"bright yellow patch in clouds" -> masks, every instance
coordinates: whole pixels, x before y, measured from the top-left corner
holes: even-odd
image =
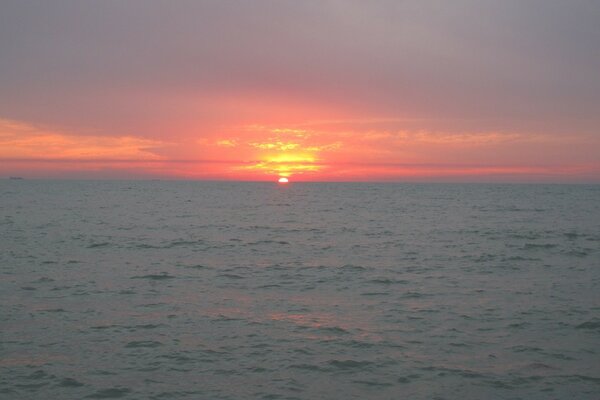
[[[310,155],[294,154],[279,154],[272,156],[266,156],[264,161],[260,161],[249,166],[243,167],[246,169],[260,171],[270,174],[275,174],[284,177],[289,177],[293,174],[296,174],[310,172],[316,172],[321,169],[321,165],[316,164],[316,160],[314,156]]]
[[[243,128],[243,136],[246,140],[225,140],[235,142],[240,146],[245,146],[254,161],[247,165],[236,168],[240,170],[284,177],[289,177],[295,174],[301,174],[318,172],[324,167],[320,160],[324,152],[338,149],[342,145],[338,142],[330,143],[323,143],[323,139],[331,139],[307,130],[283,127],[270,127],[259,125],[251,125]]]
[[[289,142],[285,142],[277,141],[279,142],[271,143],[251,143],[249,144],[259,149],[272,150],[278,150],[283,151],[292,150],[298,148],[300,145],[297,143]]]
[[[238,143],[234,140],[220,140],[215,143],[219,146],[228,147],[235,147],[237,144]],[[203,144],[202,141],[201,144]]]
[[[435,132],[424,130],[377,129],[348,125],[337,127],[335,123],[314,128],[309,123],[290,127],[281,126],[249,125],[237,129],[237,134],[232,132],[225,138],[221,137],[213,143],[223,150],[221,156],[225,155],[227,147],[232,150],[231,155],[241,161],[246,161],[231,168],[232,175],[250,173],[257,177],[272,175],[287,177],[304,174],[317,178],[342,174],[346,176],[363,176],[373,170],[378,175],[397,174],[406,175],[405,167],[401,170],[388,164],[401,163],[439,163],[456,162],[458,152],[462,163],[464,156],[471,157],[473,162],[481,162],[481,150],[522,141],[524,137],[514,133],[481,132],[477,133]]]
[[[12,158],[43,159],[96,160],[104,159],[121,160],[154,160],[161,158],[152,153],[151,149],[164,144],[159,141],[128,136],[116,136],[76,135],[12,120],[0,119],[0,158]]]

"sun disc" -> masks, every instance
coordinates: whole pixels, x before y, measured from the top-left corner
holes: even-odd
[[[278,183],[287,183],[289,182],[288,178],[284,177],[280,177],[278,181]]]

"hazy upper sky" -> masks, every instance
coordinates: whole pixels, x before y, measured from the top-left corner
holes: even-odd
[[[162,177],[228,179],[272,179],[282,174],[298,180],[421,180],[600,181],[600,2],[595,0],[485,1],[325,1],[41,0],[3,0],[0,4],[0,174],[39,177]]]

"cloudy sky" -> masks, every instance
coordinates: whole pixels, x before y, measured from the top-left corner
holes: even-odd
[[[3,0],[0,4],[0,176],[87,178],[150,178],[271,180],[283,175],[295,180],[364,180],[600,182],[600,2],[592,0],[423,1],[281,0],[229,1],[161,0]]]

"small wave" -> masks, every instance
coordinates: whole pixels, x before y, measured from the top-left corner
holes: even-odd
[[[410,383],[420,378],[421,378],[422,375],[420,374],[409,374],[411,375],[402,376],[397,378],[397,382],[402,383]]]
[[[236,274],[224,273],[226,274],[220,274],[217,276],[230,279],[239,280],[244,279],[244,277]]]
[[[216,322],[227,322],[240,321],[244,320],[242,318],[230,316],[222,314],[219,314],[219,315],[213,318],[211,318],[211,321]]]
[[[580,257],[584,257],[588,256],[589,253],[588,253],[587,249],[573,249],[569,250],[562,253],[569,256]]]
[[[138,249],[158,249],[162,247],[160,246],[152,245],[144,243],[139,243],[132,246]]]
[[[114,388],[102,389],[90,395],[86,396],[86,398],[97,399],[104,399],[121,398],[127,395],[132,392],[130,388],[122,388],[116,387]]]
[[[126,344],[125,347],[128,348],[154,348],[159,347],[163,345],[161,342],[149,340],[147,341],[132,341]]]
[[[516,322],[508,325],[508,328],[511,329],[522,329],[527,327],[531,325],[527,322]]]
[[[406,299],[415,298],[421,298],[426,296],[426,295],[419,292],[415,292],[409,291],[402,295],[402,298],[408,298]]]
[[[561,377],[573,380],[576,380],[590,382],[597,384],[600,384],[600,377],[595,377],[584,375],[574,374],[576,375],[571,375],[561,376]]]
[[[65,378],[61,380],[57,385],[61,387],[79,387],[84,386],[84,384],[72,378]]]
[[[133,330],[144,329],[153,329],[166,326],[167,325],[161,324],[140,324],[142,325],[137,325],[130,327],[129,328]]]
[[[391,293],[383,292],[364,292],[366,293],[361,293],[361,296],[387,296]]]
[[[154,308],[163,306],[167,304],[168,303],[161,302],[158,302],[154,303],[146,303],[137,305],[134,307],[147,308]]]
[[[476,371],[471,370],[467,369],[462,369],[443,367],[431,366],[429,367],[420,368],[425,371],[432,371],[437,372],[439,376],[443,376],[449,374],[457,375],[464,378],[482,378],[486,376]]]
[[[563,235],[567,238],[571,240],[576,239],[581,237],[585,237],[588,235],[578,233],[576,232],[565,232]]]
[[[196,265],[191,265],[185,266],[185,268],[194,269],[205,269],[210,268],[204,265],[198,264],[194,264]]]
[[[365,271],[368,269],[362,266],[350,264],[345,264],[347,265],[343,265],[340,269],[342,270],[349,271]]]
[[[575,329],[594,330],[600,330],[600,319],[594,319],[580,324],[575,327]]]
[[[90,327],[90,329],[97,330],[105,330],[117,328],[121,328],[123,326],[117,325],[97,325],[99,326],[94,326]]]
[[[248,371],[256,373],[272,372],[274,370],[264,368],[262,367],[249,367],[251,368],[246,368]]]
[[[496,379],[487,381],[487,383],[496,388],[505,389],[515,389],[519,387],[530,385],[532,383],[538,382],[544,379],[544,376],[532,375],[530,376],[521,376],[515,377],[508,379]]]
[[[33,380],[51,379],[56,377],[53,375],[51,375],[42,370],[37,370],[32,373],[26,377],[26,379]]]
[[[347,346],[352,347],[359,349],[369,349],[375,347],[375,344],[368,342],[363,341],[361,340],[351,339],[349,340],[344,342]]]
[[[404,280],[398,280],[386,278],[376,278],[368,281],[368,283],[378,284],[383,285],[404,284],[408,283],[408,281]]]
[[[526,250],[543,249],[549,249],[557,247],[557,245],[556,244],[548,243],[536,244],[538,243],[527,243],[522,247]]]
[[[342,334],[346,334],[350,333],[345,329],[337,326],[332,326],[330,327],[319,327],[319,330],[331,333]]]
[[[474,259],[476,260],[473,261],[477,262],[482,263],[480,262],[494,261],[498,256],[494,254],[482,254],[478,257]]]
[[[287,367],[293,369],[298,369],[312,371],[324,371],[326,370],[317,365],[311,364],[294,364]]]
[[[163,272],[162,274],[151,274],[140,276],[136,276],[130,278],[132,279],[141,279],[158,280],[162,280],[173,279],[176,277]]]
[[[186,246],[193,245],[202,244],[205,242],[202,240],[195,240],[191,241],[187,240],[177,240],[171,242],[165,246],[163,247],[167,248],[171,248],[181,246]]]
[[[543,370],[556,370],[557,368],[540,362],[536,362],[534,363],[528,364],[524,369]]]
[[[506,261],[510,262],[517,261],[541,261],[541,259],[539,258],[530,257],[516,256],[507,256],[509,257],[504,257],[500,260],[506,262]]]
[[[332,360],[328,362],[328,365],[332,366],[336,368],[344,370],[348,370],[363,369],[373,364],[372,362],[368,361],[343,360]]]
[[[176,241],[162,242],[165,243],[160,245],[145,243],[137,243],[132,245],[131,247],[139,249],[168,249],[183,246],[190,246],[195,245],[204,244],[204,241],[200,240],[191,241],[183,240],[174,240]]]
[[[518,353],[536,353],[541,354],[543,353],[543,349],[536,347],[528,346],[518,345],[512,347],[511,350]]]
[[[393,384],[388,382],[384,382],[369,380],[354,380],[351,382],[355,383],[360,384],[367,386],[374,387],[386,387],[393,386]]]
[[[97,243],[93,243],[88,245],[87,248],[101,248],[110,246],[110,243],[108,242],[101,242]]]
[[[191,363],[195,361],[195,359],[184,354],[181,354],[177,353],[175,354],[168,354],[160,355],[159,357],[164,359],[171,360],[179,364],[180,363]]]
[[[261,241],[249,242],[248,245],[255,245],[270,244],[289,245],[290,243],[286,241],[265,240],[264,240],[259,240]]]
[[[532,233],[512,233],[507,235],[508,238],[519,239],[535,240],[540,238],[542,234],[530,232]]]

